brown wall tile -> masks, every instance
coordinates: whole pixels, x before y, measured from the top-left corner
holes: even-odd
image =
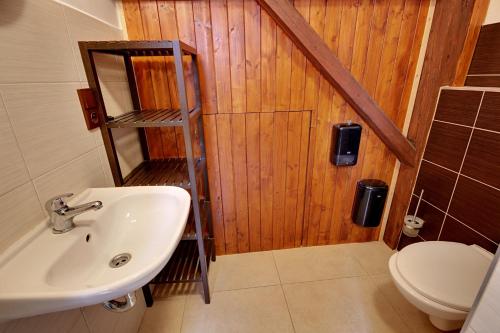
[[[488,240],[478,233],[464,225],[455,219],[447,215],[441,235],[439,240],[446,241],[451,241],[458,242],[470,245],[472,244],[476,244],[493,253],[495,253],[497,248],[496,244]]]
[[[422,164],[417,179],[414,191],[415,195],[420,195],[422,189],[424,189],[424,193],[423,197],[426,201],[430,202],[435,206],[443,210],[446,210],[448,205],[457,175],[456,173],[447,170],[422,160]]]
[[[469,70],[469,74],[500,74],[500,23],[496,23],[483,26],[481,29]]]
[[[477,121],[475,126],[477,127],[500,132],[500,92],[486,92],[482,102]],[[498,85],[500,88],[500,80]]]
[[[465,83],[465,86],[488,87],[500,87],[500,76],[467,76]]]
[[[460,175],[451,203],[449,214],[471,227],[492,240],[496,242],[500,242],[500,191],[489,187]]]
[[[466,127],[443,123],[437,122],[433,122],[424,155],[424,159],[428,160],[458,172],[463,158],[472,129]]]
[[[482,92],[478,91],[456,90],[450,90],[442,89],[435,116],[435,119],[449,122],[471,126],[473,125],[479,106],[482,94]]]
[[[426,240],[437,240],[439,235],[444,218],[445,214],[439,210],[425,202],[421,201],[417,215],[425,221],[423,228],[420,230],[419,235]],[[417,204],[418,200],[415,196],[412,196],[411,202],[409,207],[408,214],[413,215]]]
[[[494,133],[475,129],[467,153],[463,168],[461,173],[495,187],[500,188],[500,133]]]
[[[418,237],[410,237],[406,236],[403,234],[401,234],[401,236],[400,240],[398,244],[398,248],[396,249],[400,250],[405,247],[411,244],[420,242],[423,240]]]

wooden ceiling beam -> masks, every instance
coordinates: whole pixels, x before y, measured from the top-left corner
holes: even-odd
[[[410,166],[414,166],[416,162],[416,151],[414,147],[406,138],[392,121],[377,104],[373,99],[342,64],[322,39],[288,0],[257,0],[260,4],[288,35],[291,39],[301,50],[307,58],[334,87],[341,93],[343,97],[372,129],[401,162]]]

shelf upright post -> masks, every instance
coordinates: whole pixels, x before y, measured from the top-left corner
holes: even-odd
[[[204,292],[204,299],[206,304],[210,303],[210,297],[208,281],[208,274],[205,250],[201,220],[198,191],[196,177],[191,134],[190,127],[190,121],[183,66],[183,52],[179,41],[172,41],[178,93],[182,118],[183,132],[184,136],[186,157],[188,168],[189,178],[191,186],[191,193],[197,240],[199,257],[199,262],[201,270],[201,280]],[[196,105],[201,108],[199,89],[199,85],[195,85],[196,95]],[[195,83],[199,81],[195,70]]]
[[[200,115],[197,120],[197,125],[198,135],[200,139],[201,159],[205,162],[203,170],[203,188],[205,192],[204,194],[207,202],[211,202],[209,185],[208,176],[208,169],[206,161],[206,148],[204,131],[203,124],[203,116],[201,113],[202,104],[201,101],[201,91],[199,79],[199,75],[197,59],[196,53],[191,55],[194,66],[193,67],[193,77],[195,93],[196,103],[196,108],[200,110]],[[211,206],[208,210],[206,214],[209,238],[214,238],[214,237]],[[211,242],[211,260],[216,261],[215,242]]]

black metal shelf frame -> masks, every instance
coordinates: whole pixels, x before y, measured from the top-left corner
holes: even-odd
[[[211,303],[208,282],[208,265],[211,260],[215,260],[214,236],[210,208],[210,203],[204,134],[201,113],[201,100],[196,50],[183,42],[176,40],[160,40],[158,41],[80,41],[79,46],[89,86],[96,94],[98,105],[98,114],[101,132],[114,180],[116,186],[170,185],[182,187],[190,191],[192,208],[183,239],[167,265],[155,279],[153,283],[202,282],[205,303]],[[174,60],[177,91],[180,105],[180,109],[141,110],[132,57],[172,56]],[[115,117],[109,117],[107,114],[94,59],[94,53],[105,53],[123,57],[134,110],[128,113]],[[186,158],[172,158],[160,160],[150,160],[144,128],[174,126],[183,127]],[[138,129],[144,162],[138,166],[124,178],[121,172],[113,138],[112,128],[122,128],[133,127]],[[190,56],[193,63],[192,72],[196,104],[193,109],[189,109],[184,74],[183,56]],[[191,126],[195,126],[198,134],[201,154],[200,158],[194,156]],[[153,305],[153,299],[148,284],[143,289],[147,305]],[[204,192],[202,196],[198,193],[200,185]]]

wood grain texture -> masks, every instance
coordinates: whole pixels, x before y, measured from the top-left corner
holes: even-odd
[[[342,96],[370,126],[380,138],[402,162],[411,166],[415,165],[415,149],[405,138],[390,119],[383,112],[374,100],[342,65],[329,49],[327,44],[320,38],[298,12],[287,1],[275,0],[259,0],[259,2],[294,42],[304,52],[306,56],[320,71],[326,80],[337,89]]]
[[[200,75],[212,205],[217,250],[220,254],[343,242],[375,240],[380,230],[368,231],[351,226],[350,213],[356,181],[367,174],[380,174],[382,178],[391,173],[395,159],[337,90],[319,72],[299,48],[255,0],[208,0],[184,1],[124,0],[125,16],[130,39],[144,39],[144,26],[164,39],[181,38],[197,49]],[[394,122],[404,120],[413,77],[429,0],[294,0],[293,6],[352,74]],[[363,125],[363,135],[358,165],[348,168],[337,168],[329,162],[331,128],[334,124],[351,120]],[[155,108],[158,98],[151,75],[150,62],[145,62],[140,73],[136,65],[141,99]],[[182,156],[182,137],[175,134],[171,137],[160,132],[157,156],[164,156],[163,149],[174,150]],[[177,104],[175,80],[171,80],[172,63],[163,58],[163,65],[167,72],[163,80],[172,105]],[[367,142],[378,151],[372,154]]]
[[[466,2],[456,0],[447,2],[436,2],[433,21],[418,89],[414,108],[409,128],[408,136],[414,140],[416,145],[418,159],[422,156],[427,136],[429,130],[438,96],[440,87],[451,84],[455,77],[457,65],[467,34],[468,27],[474,8],[474,1]],[[384,241],[394,249],[397,245],[403,219],[407,211],[414,182],[416,177],[417,169],[401,165],[390,210],[384,237]],[[450,47],[449,41],[453,41],[453,47]],[[436,74],[436,68],[441,70]]]

